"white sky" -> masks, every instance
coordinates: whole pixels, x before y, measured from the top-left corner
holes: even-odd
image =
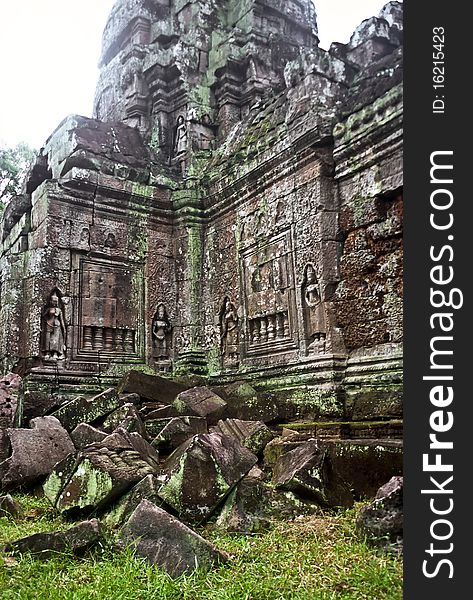
[[[98,76],[97,66],[101,47],[101,36],[108,14],[116,0],[0,0],[0,141],[12,146],[23,140],[33,147],[39,149],[63,118],[72,113],[91,116],[95,86]],[[364,19],[378,14],[387,0],[314,0],[318,19],[320,46],[327,49],[332,41],[347,42],[355,27]]]

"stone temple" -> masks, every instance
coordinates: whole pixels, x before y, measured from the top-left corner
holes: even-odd
[[[354,421],[400,419],[402,407],[402,3],[389,1],[378,16],[362,22],[347,44],[333,44],[328,52],[319,47],[313,0],[117,0],[105,27],[93,118],[67,116],[43,146],[23,192],[6,209],[1,227],[0,355],[3,370],[22,374],[29,390],[88,394],[114,384],[125,371],[136,369],[168,375],[198,374],[218,385],[247,380],[284,418],[307,417]]]

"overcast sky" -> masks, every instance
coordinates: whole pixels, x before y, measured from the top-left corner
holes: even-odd
[[[0,0],[0,70],[2,83],[0,94],[0,141],[12,146],[23,140],[38,150],[63,118],[69,114],[74,113],[90,116],[98,73],[97,65],[100,53],[102,31],[114,0]],[[354,28],[364,19],[377,14],[387,0],[314,0],[318,19],[320,46],[327,49],[332,41],[347,42]]]

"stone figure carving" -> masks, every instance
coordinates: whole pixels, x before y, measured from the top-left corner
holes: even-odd
[[[307,347],[309,354],[316,354],[325,352],[326,338],[326,324],[324,304],[321,298],[320,287],[318,283],[314,266],[312,263],[308,263],[305,268],[302,289],[302,297],[306,337],[308,345]]]
[[[63,360],[65,357],[66,345],[65,347],[66,337],[66,329],[63,310],[61,307],[61,301],[57,292],[53,291],[50,296],[48,303],[43,313],[43,337],[44,341],[43,352],[43,357],[44,361],[54,361]]]
[[[235,307],[228,297],[225,297],[220,314],[220,329],[221,351],[223,366],[231,367],[232,366],[238,366],[239,352],[239,347],[238,316]]]
[[[164,304],[160,303],[157,308],[153,322],[152,328],[153,350],[153,356],[156,360],[165,361],[170,359],[171,335],[172,327]]]
[[[187,150],[187,143],[188,135],[187,126],[183,115],[179,115],[175,129],[174,138],[173,151],[173,155],[176,156],[183,153]]]
[[[108,232],[108,233],[104,241],[104,246],[108,248],[113,249],[117,247],[116,237],[115,236],[112,232]]]

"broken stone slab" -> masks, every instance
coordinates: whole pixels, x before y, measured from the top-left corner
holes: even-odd
[[[183,385],[157,375],[150,375],[134,370],[130,370],[124,377],[119,384],[117,388],[120,393],[126,392],[135,393],[142,398],[168,405],[172,403],[178,394],[187,388]]]
[[[134,544],[136,555],[146,558],[152,564],[160,567],[166,571],[173,577],[177,577],[185,573],[190,573],[198,569],[208,569],[216,565],[227,561],[228,557],[211,544],[188,527],[162,509],[147,500],[142,500],[123,528],[121,534],[121,540],[123,544]]]
[[[207,433],[207,422],[205,418],[199,417],[183,416],[185,417],[176,417],[168,420],[164,426],[152,441],[151,444],[161,451],[167,452],[175,450],[179,446],[195,435]]]
[[[111,508],[105,518],[105,524],[110,527],[114,528],[121,525],[128,520],[132,513],[138,506],[142,500],[147,500],[159,506],[163,503],[159,498],[158,493],[161,483],[157,477],[150,474],[145,477],[139,482],[129,491],[120,498]]]
[[[12,517],[16,517],[22,514],[22,509],[19,503],[15,501],[11,495],[7,494],[8,495],[0,496],[0,517],[7,516]]]
[[[362,507],[359,512],[356,523],[358,532],[374,543],[387,549],[398,551],[402,551],[403,525],[403,477],[399,476],[394,476],[387,483],[378,490],[375,500],[370,504]]]
[[[156,450],[137,433],[130,433],[121,428],[101,441],[88,446],[78,453],[57,464],[43,485],[43,491],[52,505],[62,512],[69,513],[80,511],[89,511],[94,508],[101,510],[130,488],[148,474],[156,474],[159,470],[159,456]]]
[[[0,464],[0,479],[3,490],[12,489],[19,486],[31,484],[36,482],[50,473],[55,464],[64,459],[67,455],[75,452],[75,447],[68,433],[57,419],[51,416],[33,418],[30,423],[32,429],[6,429],[11,447],[12,455]]]
[[[12,554],[21,554],[30,553],[41,559],[45,559],[49,558],[55,554],[70,551],[77,555],[81,555],[88,549],[104,541],[102,528],[97,519],[92,519],[80,523],[65,531],[39,533],[8,543],[5,547],[5,552]]]
[[[299,498],[291,492],[277,490],[273,487],[249,475],[241,480],[239,484],[230,493],[216,522],[216,527],[221,530],[246,534],[258,532],[269,527],[272,522],[278,520],[290,520],[302,515],[309,515],[321,510],[318,506]]]
[[[268,398],[260,398],[256,390],[248,383],[244,381],[239,381],[223,386],[216,386],[211,389],[227,402],[227,415],[231,418],[245,420],[263,421],[265,423],[272,421],[278,417],[278,409],[276,404]]]
[[[108,436],[108,434],[90,425],[85,423],[81,423],[70,434],[74,444],[77,450],[80,450],[94,443],[102,441]]]
[[[223,421],[221,419],[213,430],[222,434],[234,437],[244,446],[254,453],[258,455],[273,438],[275,436],[268,427],[261,421],[244,421],[237,419],[227,419]]]
[[[279,459],[288,452],[297,448],[304,444],[307,440],[300,437],[296,432],[291,432],[291,434],[286,434],[280,437],[273,438],[265,447],[263,453],[265,466],[273,468]]]
[[[92,423],[96,420],[109,414],[118,408],[123,402],[115,388],[109,388],[100,394],[90,399],[81,396],[65,404],[52,414],[57,418],[68,431],[71,431],[81,423]]]
[[[80,459],[68,481],[60,493],[55,506],[61,513],[72,514],[83,511],[101,510],[110,504],[148,474],[155,474],[154,469],[142,459],[136,450],[128,449],[111,449],[104,447],[90,446],[81,453]]]
[[[225,412],[227,404],[223,399],[207,387],[203,386],[198,386],[182,392],[179,394],[173,403],[173,407],[177,410],[179,414],[184,416],[191,415],[206,418],[209,425],[215,425]]]
[[[180,446],[167,460],[163,466],[163,484],[159,491],[160,498],[176,511],[180,518],[192,523],[202,523],[209,517],[216,507],[231,490],[250,470],[257,462],[257,457],[238,442],[235,438],[222,435],[218,433],[198,434]]]
[[[349,507],[353,505],[354,501],[353,495],[348,487],[332,468],[329,461],[327,447],[321,442],[314,440],[305,443],[281,456],[274,466],[273,473],[273,483],[277,488],[292,491],[300,496],[312,499],[322,506],[331,507]]]
[[[23,401],[23,422],[28,423],[31,419],[42,416],[45,416],[61,406],[66,400],[61,396],[52,394],[50,391],[34,390],[25,390],[22,395]]]
[[[118,408],[107,416],[103,423],[102,428],[106,433],[112,433],[116,428],[120,427],[129,432],[136,432],[143,437],[147,436],[146,430],[137,408],[132,403],[127,403]]]

